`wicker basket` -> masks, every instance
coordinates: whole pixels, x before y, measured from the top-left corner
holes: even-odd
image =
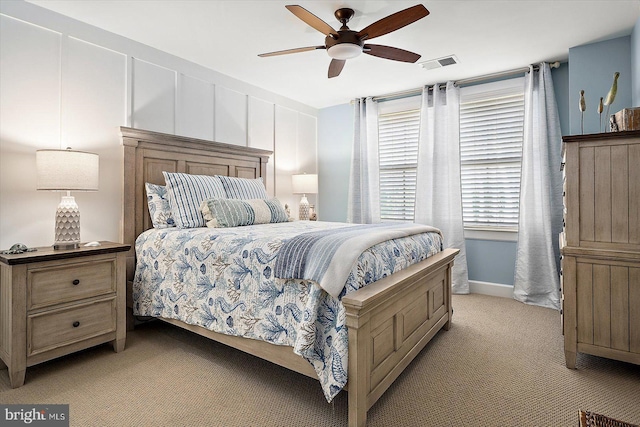
[[[597,414],[589,411],[585,411],[579,410],[580,422],[580,427],[640,427],[637,425],[624,422],[607,417],[603,415]]]

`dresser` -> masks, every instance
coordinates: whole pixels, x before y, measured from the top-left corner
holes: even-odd
[[[640,364],[640,130],[608,133],[570,136],[563,137],[564,211],[564,229],[560,236],[561,264],[562,315],[566,367],[575,368],[577,352]]]
[[[42,247],[33,252],[0,255],[0,368],[7,367],[11,388],[23,386],[27,367],[86,348],[111,341],[116,353],[124,349],[126,335],[125,308],[126,291],[125,274],[126,252],[131,246],[108,242],[101,242],[100,246],[90,247],[82,246],[78,249],[56,250],[50,247]]]

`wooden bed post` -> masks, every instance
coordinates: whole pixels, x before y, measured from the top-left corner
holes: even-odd
[[[342,302],[346,312],[346,322],[349,338],[348,384],[349,427],[362,427],[366,425],[367,412],[436,333],[451,324],[451,270],[454,258],[460,250],[448,248],[416,264],[344,296]]]
[[[366,423],[367,413],[369,407],[368,403],[370,368],[369,339],[370,341],[369,315],[360,317],[358,308],[352,306],[346,310],[346,324],[348,328],[349,341],[348,374],[348,423],[349,427],[364,427]]]
[[[447,331],[450,329],[452,322],[453,316],[452,293],[452,287],[453,281],[452,272],[453,262],[446,271],[446,277],[445,281],[450,284],[445,290],[445,306],[447,307],[448,315],[448,321],[444,324],[443,329]]]

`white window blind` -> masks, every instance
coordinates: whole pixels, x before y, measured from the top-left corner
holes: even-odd
[[[463,215],[465,228],[495,230],[517,230],[524,115],[524,90],[523,79],[513,79],[513,81],[492,83],[474,87],[469,91],[461,93],[460,119],[460,138],[461,176]]]
[[[392,113],[380,114],[378,118],[379,134],[380,191],[380,201],[381,219],[388,221],[398,220],[405,221],[413,221],[416,186],[416,175],[420,118],[420,109],[412,109]]]

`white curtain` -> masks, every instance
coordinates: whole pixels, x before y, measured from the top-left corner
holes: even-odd
[[[558,267],[559,259],[558,236],[562,228],[562,176],[560,171],[561,157],[561,132],[549,64],[541,63],[538,71],[531,70],[525,78],[525,113],[519,215],[519,227],[514,286],[514,298],[526,303],[559,309],[559,286]]]
[[[347,221],[353,223],[380,223],[379,157],[378,150],[378,114],[377,103],[370,97],[354,100],[354,139],[351,164],[349,187]]]
[[[460,253],[456,257],[452,273],[453,284],[452,289],[454,293],[469,293],[469,289],[462,209],[460,165],[459,109],[460,101],[459,89],[451,82],[447,82],[446,91],[439,90],[437,84],[434,88],[423,87],[417,173],[415,215],[415,222],[435,226],[442,231],[444,238],[444,246],[460,249]]]

